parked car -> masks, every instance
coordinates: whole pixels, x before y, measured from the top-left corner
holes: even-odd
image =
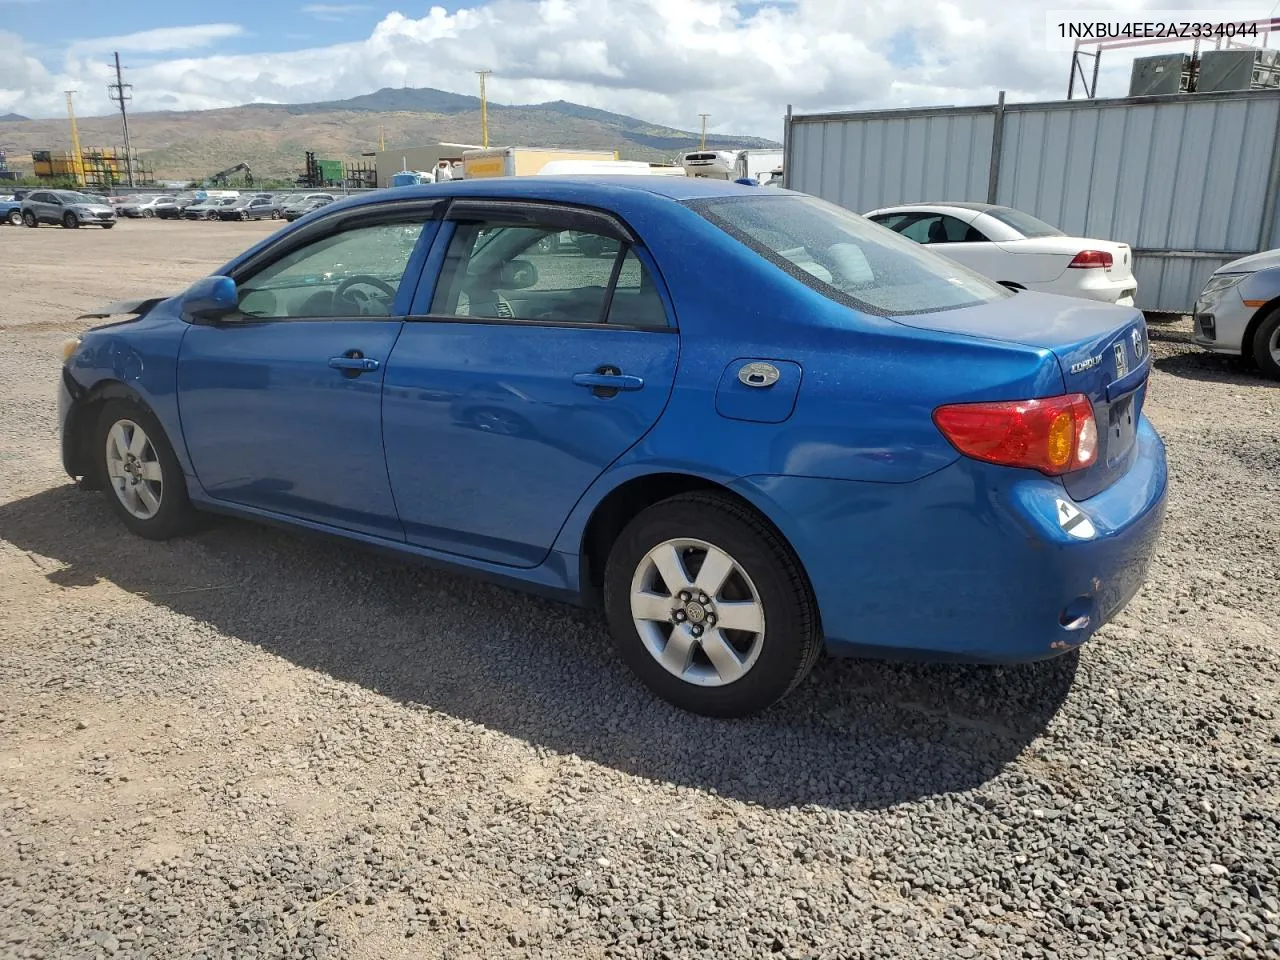
[[[239,197],[222,197],[220,198],[211,198],[189,206],[181,212],[184,219],[191,219],[216,220],[220,219],[221,211],[239,202]]]
[[[329,197],[317,196],[286,206],[283,211],[284,219],[291,222],[315,210],[334,202],[333,198]]]
[[[1014,208],[984,203],[914,203],[882,208],[865,214],[868,218],[922,244],[936,246],[938,252],[1011,288],[1033,290],[1133,306],[1137,287],[1132,271],[1132,251],[1126,243],[1068,236],[1057,228]]]
[[[243,197],[234,203],[218,208],[218,216],[224,220],[251,220],[271,218],[272,202],[269,197],[254,197]]]
[[[10,198],[0,199],[0,222],[18,226],[22,224],[22,216],[21,212],[22,200]]]
[[[1217,269],[1211,276],[1197,299],[1193,309],[1194,337],[1196,343],[1213,352],[1240,356],[1255,363],[1261,372],[1271,378],[1280,379],[1280,249],[1273,249],[1234,260]]]
[[[64,469],[104,495],[127,528],[156,541],[182,533],[199,509],[288,523],[576,602],[601,605],[621,656],[659,696],[693,712],[732,717],[760,710],[795,688],[823,649],[996,662],[1036,661],[1077,648],[1138,591],[1161,529],[1166,493],[1165,447],[1142,411],[1151,364],[1140,311],[1008,289],[852,213],[809,196],[700,178],[515,178],[410,186],[343,200],[255,245],[181,294],[105,309],[115,321],[67,344],[59,394]],[[611,260],[533,252],[544,235],[591,232],[618,246]]]
[[[156,195],[154,196],[139,196],[117,207],[118,215],[133,218],[153,218],[159,216],[167,216],[172,217],[178,215],[178,208],[175,197],[168,195]]]
[[[37,227],[42,223],[60,224],[67,228],[77,228],[82,225],[97,225],[109,230],[116,224],[116,215],[113,209],[99,198],[94,198],[76,191],[66,190],[37,190],[26,197],[21,206],[23,223],[29,227]]]

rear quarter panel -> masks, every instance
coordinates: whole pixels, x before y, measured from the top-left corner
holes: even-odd
[[[888,483],[908,483],[941,469],[959,457],[932,422],[932,411],[943,402],[1052,395],[1062,390],[1062,375],[1055,357],[1047,350],[907,327],[891,319],[861,313],[826,298],[763,259],[688,209],[627,213],[627,219],[648,245],[670,291],[681,330],[681,355],[671,399],[658,424],[589,489],[562,534],[560,549],[573,549],[592,508],[616,485],[646,473],[683,472],[725,483],[747,476],[788,475]],[[799,365],[801,382],[792,415],[780,424],[724,418],[716,408],[716,389],[728,365],[746,359],[785,361]]]

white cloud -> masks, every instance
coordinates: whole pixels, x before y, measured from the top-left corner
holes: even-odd
[[[317,3],[303,5],[299,12],[327,21],[341,21],[353,14],[364,12],[370,9],[368,4],[335,4]]]
[[[149,53],[159,53],[197,49],[210,46],[220,40],[240,35],[244,32],[240,25],[227,23],[215,23],[195,26],[156,28],[126,35],[73,41],[70,48],[73,53],[86,54],[101,52],[122,51]]]
[[[477,92],[476,68],[495,69],[487,84],[491,100],[512,104],[564,99],[695,130],[700,112],[710,113],[709,130],[779,137],[787,103],[800,111],[993,102],[1001,88],[1012,102],[1065,96],[1069,56],[1046,50],[1044,12],[1061,6],[1061,0],[1024,0],[1016,13],[986,0],[871,0],[858,4],[813,0],[765,3],[701,0],[480,0],[452,13],[437,5],[418,18],[387,13],[365,39],[333,46],[277,53],[169,56],[138,64],[126,78],[134,84],[135,109],[199,109],[265,101],[296,102],[335,99],[388,86],[430,86],[468,94]],[[89,41],[73,46],[59,71],[47,70],[17,38],[0,36],[0,110],[57,117],[63,109],[61,90],[106,83],[102,60],[85,54],[114,49],[155,52],[196,49],[239,31],[233,24],[214,24]],[[1133,49],[1103,53],[1101,94],[1124,95]],[[1104,0],[1096,6],[1141,18],[1133,0]],[[889,59],[904,41],[911,47],[910,67],[897,66]],[[86,113],[110,111],[104,92],[98,104],[86,95],[79,108]],[[1153,0],[1155,10],[1184,5],[1177,0]]]

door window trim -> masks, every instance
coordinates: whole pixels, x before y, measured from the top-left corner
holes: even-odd
[[[456,198],[451,201],[425,261],[409,312],[403,319],[411,323],[443,323],[636,331],[660,334],[679,333],[679,322],[669,290],[651,254],[637,235],[615,214],[594,208],[557,202],[476,198]],[[653,281],[663,306],[666,322],[663,327],[605,322],[492,318],[431,313],[430,309],[457,222],[481,218],[518,221],[551,218],[550,226],[557,226],[562,217],[568,225],[563,228],[601,233],[619,241],[625,248],[616,256],[606,297],[610,309],[617,279],[627,250],[634,253]]]

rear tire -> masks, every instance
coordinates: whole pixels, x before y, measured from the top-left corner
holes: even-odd
[[[604,580],[604,605],[614,643],[621,657],[654,693],[686,711],[713,717],[741,717],[761,711],[790,693],[811,670],[823,646],[816,602],[797,558],[781,536],[746,506],[720,493],[695,493],[676,496],[645,509],[626,526],[609,553]],[[727,577],[712,573],[717,566]]]
[[[1252,348],[1253,357],[1260,371],[1267,377],[1280,380],[1280,308],[1276,308],[1265,318],[1254,333]]]
[[[14,226],[18,226],[22,225],[23,221],[22,215],[20,210],[15,209],[9,212],[7,219],[10,224]]]
[[[146,539],[165,540],[186,533],[195,526],[196,513],[189,501],[182,469],[158,419],[137,401],[116,399],[107,402],[102,410],[94,436],[96,462],[104,485],[104,493],[115,512],[130,531]]]
[[[27,211],[22,214],[23,223],[29,228],[38,228],[39,224],[38,218],[31,211]]]
[[[74,229],[80,226],[79,220],[75,213],[68,211],[64,216],[62,220],[62,227],[69,229]]]

